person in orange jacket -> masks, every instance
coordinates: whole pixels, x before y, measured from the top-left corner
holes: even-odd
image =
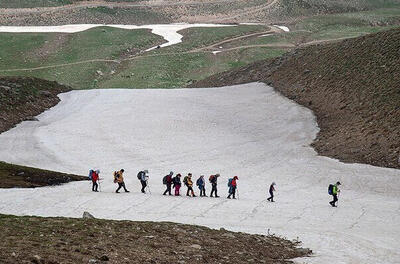
[[[123,188],[125,192],[130,192],[126,189],[123,176],[124,170],[125,169],[121,169],[120,171],[114,173],[114,182],[118,183],[119,187],[117,188],[116,193],[119,193],[119,191],[122,187]]]

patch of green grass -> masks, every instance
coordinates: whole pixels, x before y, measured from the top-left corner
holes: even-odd
[[[55,33],[47,34],[43,33],[37,34],[0,34],[0,69],[12,69],[27,68],[78,62],[79,61],[98,59],[117,60],[124,57],[127,51],[135,53],[139,52],[164,41],[161,37],[150,33],[150,30],[143,29],[137,30],[127,30],[105,27],[100,27],[85,31],[73,34],[59,34]],[[68,84],[76,88],[95,88],[96,71],[108,72],[112,71],[110,63],[98,62],[89,63],[32,71],[6,72],[0,72],[3,75],[32,76],[38,77],[50,80],[56,80],[63,83]],[[56,42],[60,42],[60,38],[63,38],[62,44]]]

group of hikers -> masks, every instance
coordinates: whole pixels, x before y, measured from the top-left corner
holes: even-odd
[[[193,187],[194,183],[192,177],[192,173],[190,173],[181,180],[182,176],[179,172],[175,177],[172,171],[170,173],[163,177],[162,181],[165,186],[166,184],[166,189],[163,193],[163,195],[172,195],[172,188],[175,189],[174,194],[176,196],[181,196],[180,191],[182,183],[187,187],[186,196],[192,197],[196,197]],[[340,191],[339,186],[341,184],[339,181],[335,184],[330,184],[328,187],[328,194],[333,196],[333,200],[329,202],[332,207],[337,207],[338,195]],[[141,192],[146,194],[146,188],[150,193],[150,189],[148,183],[149,176],[148,175],[148,169],[138,172],[137,177],[141,184]],[[115,192],[118,194],[122,187],[126,193],[130,191],[126,189],[123,174],[125,169],[123,169],[114,172],[114,183],[118,183],[118,187]],[[229,193],[227,197],[229,199],[236,199],[236,195],[238,195],[237,188],[238,184],[237,182],[239,179],[237,175],[232,178],[228,179]],[[216,174],[209,176],[208,180],[211,185],[210,197],[219,198],[218,193],[218,179],[221,174]],[[89,178],[92,182],[92,192],[98,192],[100,180],[99,176],[100,172],[99,170],[89,170]],[[204,175],[200,175],[200,177],[196,180],[196,184],[200,192],[200,197],[207,197],[206,192],[206,181]],[[276,183],[272,182],[269,188],[269,193],[270,197],[267,200],[274,203],[274,195]]]

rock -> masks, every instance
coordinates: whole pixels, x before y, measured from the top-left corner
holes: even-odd
[[[155,237],[151,235],[147,235],[149,236],[144,236],[144,238],[150,238],[151,239]]]
[[[203,248],[199,245],[197,244],[194,244],[190,245],[190,247],[196,249],[200,250]]]
[[[42,90],[38,93],[40,93],[40,95],[48,97],[52,96],[52,93],[48,91]]]
[[[235,238],[235,235],[231,233],[224,233],[222,236],[229,238]]]
[[[42,260],[42,258],[38,255],[34,255],[31,260],[32,263],[39,264],[43,263]]]
[[[91,259],[87,262],[90,263],[98,263],[98,260],[94,259]]]
[[[95,217],[88,212],[86,210],[83,214],[82,218],[90,219],[94,219]]]
[[[35,117],[29,116],[31,117],[27,117],[26,116],[25,121],[40,121]]]
[[[17,175],[18,176],[22,176],[26,173],[23,171],[22,172],[18,172]]]
[[[105,255],[101,256],[99,259],[102,261],[109,261],[109,257]]]
[[[16,257],[17,256],[15,252],[12,252],[11,256],[14,257]]]
[[[227,230],[221,227],[219,230],[221,231],[225,231]]]
[[[102,71],[98,70],[96,72],[99,76],[103,76],[103,75]]]
[[[110,72],[110,76],[111,75],[115,74],[115,71],[113,70]]]

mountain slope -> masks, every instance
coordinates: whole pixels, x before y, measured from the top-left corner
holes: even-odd
[[[369,35],[336,43],[312,46],[296,50],[280,58],[269,60],[260,61],[236,70],[219,74],[193,84],[192,87],[207,87],[220,86],[257,81],[261,81],[271,85],[287,97],[313,110],[316,115],[321,130],[312,146],[321,154],[336,158],[346,162],[356,162],[388,167],[399,168],[400,134],[400,28],[391,30]]]

